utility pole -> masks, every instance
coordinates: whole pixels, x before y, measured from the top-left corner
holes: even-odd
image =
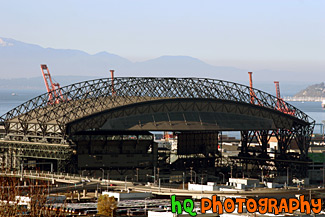
[[[102,181],[104,178],[104,169],[102,168],[99,169],[102,170]]]
[[[323,161],[323,189],[325,186],[325,172],[324,169],[325,171],[324,163]]]
[[[183,191],[185,188],[185,173],[183,171]]]
[[[138,183],[139,181],[139,168],[136,168],[137,180]]]
[[[125,191],[127,191],[127,179],[128,175],[126,175],[125,178]]]
[[[153,174],[154,178],[154,186],[156,183],[156,166],[154,166],[154,176]]]
[[[263,168],[262,166],[261,173],[261,179],[264,184],[264,176],[263,172]]]

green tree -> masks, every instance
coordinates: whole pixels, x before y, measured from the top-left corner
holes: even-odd
[[[113,216],[114,212],[114,211],[117,207],[117,203],[114,197],[110,197],[107,195],[101,195],[98,199],[97,210],[98,208],[98,214],[110,216]]]

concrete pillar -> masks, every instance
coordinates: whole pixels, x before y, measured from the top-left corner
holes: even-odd
[[[95,190],[95,197],[98,198],[98,190]]]
[[[80,193],[81,192],[77,191],[78,201],[80,201]]]

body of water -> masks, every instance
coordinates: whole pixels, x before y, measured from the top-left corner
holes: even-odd
[[[0,90],[0,116],[17,106],[27,101],[28,100],[33,98],[43,93],[42,91],[38,90]]]
[[[307,114],[317,122],[315,123],[322,123],[322,121],[325,121],[325,109],[321,107],[321,102],[300,102],[296,101],[298,102],[289,102],[287,103],[291,104],[301,110]]]

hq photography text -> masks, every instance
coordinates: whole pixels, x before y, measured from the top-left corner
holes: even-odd
[[[212,195],[212,199],[206,198],[202,198],[200,202],[200,210],[203,215],[208,211],[219,214],[226,213],[232,213],[236,211],[238,213],[243,213],[245,207],[248,213],[255,213],[257,212],[261,214],[270,213],[277,215],[281,213],[288,213],[292,214],[294,211],[298,211],[301,213],[309,214],[312,212],[316,214],[320,213],[322,206],[322,199],[311,199],[310,201],[306,200],[304,196],[300,196],[299,198],[284,198],[280,199],[272,198],[261,198],[257,199],[249,198],[227,198],[223,201],[218,200],[216,195]],[[171,204],[172,212],[179,214],[185,212],[192,216],[196,216],[197,214],[194,203],[193,199],[185,199],[184,202],[176,200],[176,195],[171,195]]]

